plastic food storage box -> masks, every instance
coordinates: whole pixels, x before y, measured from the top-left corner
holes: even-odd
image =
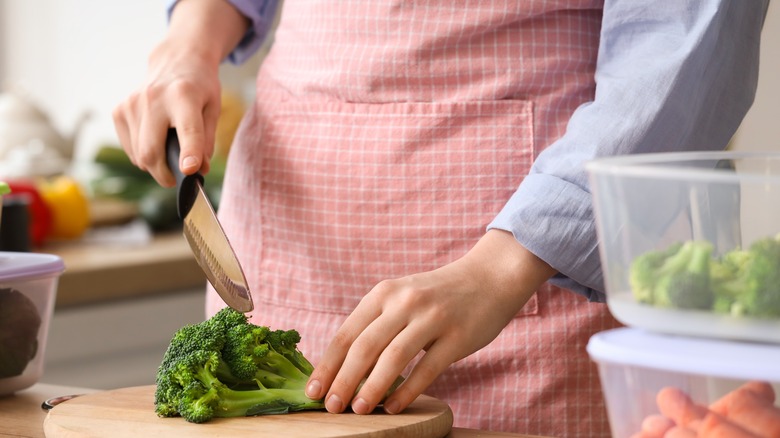
[[[707,406],[750,380],[760,380],[772,384],[775,394],[780,397],[780,347],[776,345],[667,335],[634,328],[620,328],[598,333],[592,337],[586,348],[592,360],[598,364],[600,377],[607,407],[612,436],[616,438],[627,438],[640,431],[643,420],[650,415],[661,413],[655,399],[660,390],[669,386],[676,387],[688,394],[695,403]]]
[[[626,325],[667,333],[730,339],[780,343],[780,153],[701,152],[644,154],[608,157],[594,160],[586,164],[591,186],[608,306],[613,315]]]
[[[0,395],[6,395],[26,388],[37,382],[43,374],[44,361],[49,325],[53,312],[59,278],[64,269],[64,262],[58,257],[53,255],[18,252],[0,252]]]

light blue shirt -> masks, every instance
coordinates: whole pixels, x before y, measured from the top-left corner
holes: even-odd
[[[585,164],[594,158],[611,155],[688,150],[717,150],[725,148],[753,102],[757,84],[760,36],[769,0],[605,0],[595,80],[596,86],[595,98],[577,109],[571,117],[564,135],[548,147],[537,157],[530,173],[488,227],[510,231],[522,245],[559,271],[551,282],[586,296],[590,301],[604,301],[604,286],[598,250],[598,243]],[[242,63],[261,46],[272,25],[277,6],[277,0],[228,0],[252,22],[246,35],[229,56],[231,62]]]

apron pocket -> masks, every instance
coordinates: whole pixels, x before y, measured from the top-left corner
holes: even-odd
[[[310,100],[281,101],[260,98],[258,112],[263,119],[260,144],[241,156],[251,162],[245,167],[258,169],[260,207],[260,263],[255,268],[255,299],[283,306],[349,314],[364,294],[379,281],[434,269],[461,257],[484,233],[487,225],[501,209],[527,173],[533,161],[533,103],[517,100],[464,102],[368,104]],[[536,313],[535,296],[521,313]]]

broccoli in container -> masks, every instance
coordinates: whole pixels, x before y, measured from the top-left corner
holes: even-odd
[[[706,310],[729,315],[762,318],[780,318],[780,235],[757,240],[746,249],[737,248],[718,256],[713,255],[713,245],[706,241],[690,241],[674,244],[665,249],[645,253],[634,259],[629,270],[629,283],[635,299],[640,303],[667,308],[692,309]]]

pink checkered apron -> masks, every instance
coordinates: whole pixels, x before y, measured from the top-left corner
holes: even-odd
[[[276,328],[297,328],[304,337],[300,348],[316,363],[342,322],[363,296],[380,280],[431,270],[459,258],[484,234],[485,228],[515,190],[541,149],[563,133],[568,118],[577,106],[592,98],[594,65],[601,15],[600,0],[450,1],[286,0],[275,42],[257,77],[257,99],[243,122],[232,149],[219,214],[245,268],[256,306],[252,321]],[[604,305],[589,303],[576,294],[547,285],[540,290],[492,344],[453,365],[425,392],[451,404],[456,426],[554,436],[609,436],[597,373],[584,348],[591,334],[617,325]],[[207,301],[209,315],[225,305],[210,289]]]

